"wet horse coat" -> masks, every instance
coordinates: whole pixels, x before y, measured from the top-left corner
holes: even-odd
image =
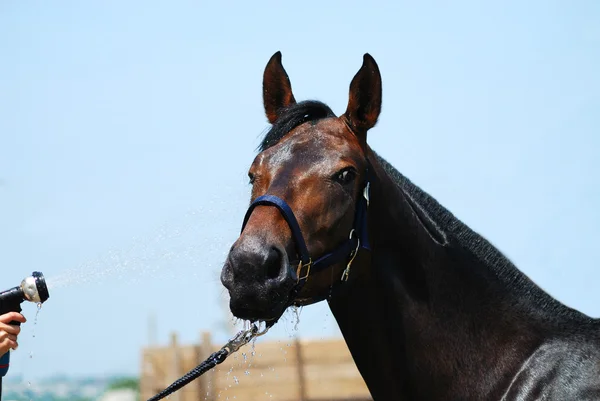
[[[295,215],[312,259],[331,251],[345,241],[354,224],[353,214],[362,194],[364,180],[369,177],[368,233],[371,246],[322,271],[311,272],[298,264],[299,252],[289,224],[278,209],[264,204],[253,209],[239,238],[233,245],[222,271],[222,282],[229,291],[232,314],[244,319],[275,322],[290,304],[306,305],[326,297],[358,368],[375,400],[600,400],[600,322],[558,302],[523,274],[499,251],[375,153],[366,142],[366,133],[377,121],[381,105],[381,80],[377,64],[368,54],[351,84],[347,111],[338,118],[323,102],[296,102],[278,52],[267,64],[263,80],[265,111],[272,125],[250,170],[253,199],[266,194],[281,198]],[[352,259],[349,281],[340,281],[341,274]],[[309,275],[306,283],[297,294],[298,276]]]

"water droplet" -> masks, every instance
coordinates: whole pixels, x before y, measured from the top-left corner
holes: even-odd
[[[234,378],[235,383],[236,385],[239,384],[239,380],[238,380],[237,376],[233,376]]]
[[[249,375],[251,373],[247,370],[243,373],[245,373],[245,375]]]
[[[297,331],[298,329],[299,322],[300,318],[301,309],[296,306],[293,308],[293,312],[294,312],[296,318],[294,327],[294,331]]]

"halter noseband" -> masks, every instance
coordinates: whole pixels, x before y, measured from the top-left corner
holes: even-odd
[[[362,193],[358,200],[354,220],[353,227],[350,232],[349,238],[333,250],[313,261],[307,247],[298,222],[292,210],[284,200],[274,195],[264,195],[257,198],[251,203],[245,215],[242,227],[243,231],[254,209],[258,206],[274,206],[279,210],[290,228],[300,259],[296,272],[291,268],[287,273],[297,281],[291,295],[292,303],[297,305],[313,303],[325,299],[327,295],[321,297],[308,299],[304,302],[295,302],[294,300],[305,284],[311,272],[319,272],[337,263],[348,261],[340,281],[347,281],[351,265],[359,250],[363,249],[370,250],[367,225],[367,210],[369,205],[370,191],[369,169],[367,168],[365,181]],[[301,276],[303,268],[306,268],[306,273]]]

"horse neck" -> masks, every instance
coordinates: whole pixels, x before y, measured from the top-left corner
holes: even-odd
[[[440,229],[423,208],[395,183],[378,162],[371,160],[376,177],[372,187],[369,216],[372,253],[358,260],[360,276],[354,278],[342,295],[333,297],[329,303],[359,370],[375,399],[443,399],[473,396],[473,391],[489,396],[500,392],[520,363],[541,342],[543,326],[531,316],[544,314],[532,308],[527,297],[512,289],[488,266],[463,247],[452,244],[453,239]],[[514,268],[509,273],[522,280],[528,280]],[[530,290],[538,291],[532,283]]]
[[[389,267],[397,264],[402,254],[411,258],[423,252],[414,252],[414,249],[421,249],[427,244],[421,240],[420,234],[415,236],[405,235],[416,222],[407,209],[390,207],[389,203],[396,205],[403,200],[379,165],[372,160],[371,167],[375,179],[371,184],[371,204],[369,208],[369,234],[372,252],[368,254],[361,251],[354,262],[350,280],[328,300],[330,308],[340,328],[358,369],[375,400],[414,400],[410,386],[411,374],[409,356],[406,352],[407,333],[405,325],[405,315],[406,297],[396,298],[398,279]],[[418,260],[404,261],[399,264],[418,263]]]
[[[328,301],[331,310],[337,322],[356,365],[367,385],[374,400],[396,400],[401,401],[413,399],[407,391],[408,387],[406,382],[409,378],[404,350],[404,333],[401,312],[396,303],[388,303],[387,291],[382,291],[380,284],[369,268],[369,255],[359,253],[355,260],[349,281],[343,283]]]

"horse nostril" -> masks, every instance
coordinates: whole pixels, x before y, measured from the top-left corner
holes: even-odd
[[[266,270],[266,274],[269,279],[273,279],[277,278],[281,274],[282,264],[282,253],[275,247],[271,247],[265,263]]]
[[[229,264],[230,263],[226,263],[221,272],[220,278],[221,282],[224,286],[227,289],[231,289],[233,285],[233,272]]]

